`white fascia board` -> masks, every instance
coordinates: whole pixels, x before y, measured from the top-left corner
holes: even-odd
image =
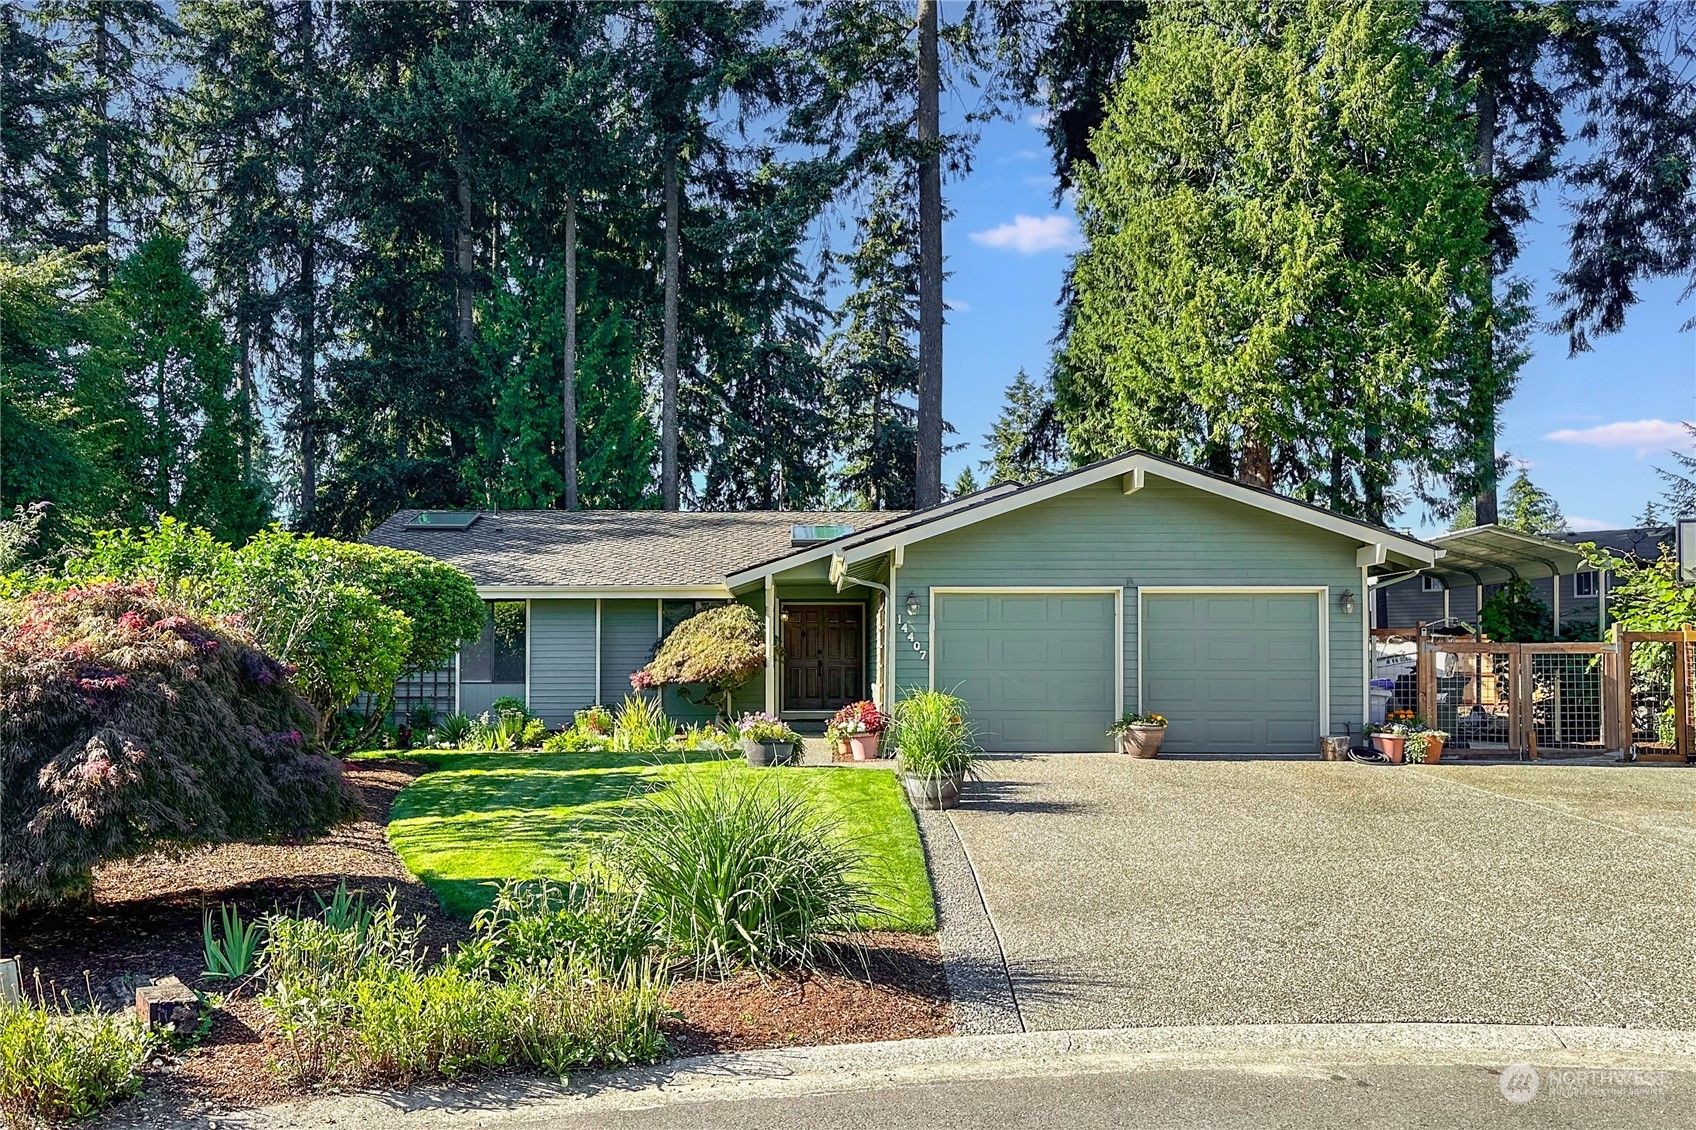
[[[555,585],[525,586],[479,585],[476,590],[482,598],[491,600],[508,599],[618,599],[622,598],[655,599],[728,599],[731,595],[729,588],[723,585],[679,586],[571,586]]]
[[[1364,568],[1375,566],[1380,566],[1386,563],[1388,555],[1388,547],[1381,543],[1372,543],[1359,548],[1356,555],[1357,566]]]
[[[766,564],[746,569],[727,575],[725,585],[727,591],[740,588],[769,576],[784,572],[796,567],[834,556],[841,551],[840,543],[832,542],[780,558]]]
[[[858,545],[840,551],[849,564],[959,529],[1085,487],[1112,480],[1136,477],[1164,479],[1189,486],[1355,540],[1429,565],[1434,559],[1434,549],[1414,539],[1366,526],[1349,519],[1138,454],[1104,463],[1087,471],[1063,476],[965,510],[880,537],[874,535]]]

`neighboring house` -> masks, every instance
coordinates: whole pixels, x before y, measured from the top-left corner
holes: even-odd
[[[1476,627],[1480,587],[1486,601],[1504,582],[1492,579],[1480,586],[1461,575],[1445,577],[1429,571],[1421,575],[1380,586],[1375,594],[1374,625],[1389,628],[1407,628],[1451,619]],[[1559,621],[1568,637],[1595,639],[1607,628],[1606,597],[1611,573],[1592,570],[1564,555],[1552,566],[1538,560],[1535,548],[1525,550],[1515,571],[1529,582],[1533,594],[1552,610],[1559,609]],[[1665,526],[1567,533],[1552,539],[1573,546],[1593,542],[1601,549],[1653,561],[1674,539],[1674,529]],[[1430,540],[1441,549],[1480,533],[1476,529],[1437,536]],[[1513,536],[1513,531],[1485,527],[1497,536]]]
[[[1367,578],[1430,566],[1437,552],[1423,541],[1135,451],[1027,486],[998,485],[921,512],[516,512],[456,514],[401,511],[372,533],[371,542],[428,553],[466,569],[491,605],[489,626],[433,691],[437,706],[474,714],[502,694],[518,695],[553,726],[595,701],[617,703],[629,690],[628,678],[675,623],[714,601],[739,600],[764,614],[770,646],[766,670],[742,691],[738,705],[816,723],[845,702],[868,696],[887,704],[914,687],[952,690],[966,698],[983,747],[993,751],[1084,751],[1110,748],[1105,728],[1127,707],[1156,711],[1172,720],[1165,747],[1175,752],[1313,753],[1322,733],[1358,731],[1366,716]],[[707,717],[713,708],[684,701],[668,688],[665,707],[675,717]]]

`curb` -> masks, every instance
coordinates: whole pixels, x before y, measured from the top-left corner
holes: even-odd
[[[1469,1024],[1382,1023],[1377,1024],[1197,1026],[963,1036],[737,1053],[690,1058],[655,1067],[578,1076],[563,1086],[528,1080],[502,1080],[476,1091],[432,1088],[403,1095],[350,1095],[226,1116],[221,1125],[305,1128],[354,1122],[369,1130],[397,1127],[546,1126],[554,1119],[691,1104],[845,1092],[927,1083],[1166,1070],[1289,1069],[1376,1065],[1474,1065],[1492,1067],[1524,1062],[1540,1067],[1623,1067],[1688,1069],[1696,1052],[1696,1031]]]

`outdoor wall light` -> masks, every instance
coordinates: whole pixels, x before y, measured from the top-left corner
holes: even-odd
[[[1356,597],[1352,590],[1345,589],[1339,595],[1339,602],[1342,612],[1346,615],[1351,615],[1355,612]]]
[[[920,606],[920,600],[915,591],[910,590],[905,597],[905,605],[906,611],[909,616],[917,616]]]

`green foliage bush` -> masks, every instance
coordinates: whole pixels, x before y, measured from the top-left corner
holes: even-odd
[[[430,967],[418,942],[421,925],[400,922],[391,895],[387,904],[368,913],[303,919],[275,916],[269,920],[262,969],[269,986],[261,1002],[281,1034],[283,1051],[276,1065],[295,1083],[404,1083],[427,1076],[454,1077],[473,1070],[529,1065],[557,1075],[579,1067],[649,1061],[663,1054],[663,976],[646,961],[611,969],[588,954],[572,951],[543,955],[533,948],[484,942],[484,951],[498,953],[502,960],[453,959]],[[506,922],[496,932],[502,939],[546,937],[548,925]],[[520,899],[507,908],[520,917],[537,907]]]
[[[702,972],[726,975],[745,967],[761,970],[815,966],[827,938],[854,930],[879,916],[871,890],[856,876],[864,862],[861,851],[844,836],[840,823],[822,816],[815,799],[804,791],[775,788],[750,775],[689,774],[633,804],[611,858],[619,879],[638,892],[640,911],[672,954]]]
[[[733,603],[706,610],[681,622],[661,644],[654,658],[630,677],[635,690],[665,685],[695,685],[708,687],[721,699],[723,716],[730,717],[734,693],[763,668],[766,661],[765,626],[759,614],[746,605]]]
[[[652,925],[641,916],[639,903],[630,889],[617,887],[600,877],[589,877],[563,886],[546,880],[513,880],[502,885],[492,905],[473,917],[474,939],[455,950],[454,961],[470,969],[505,976],[517,970],[542,968],[564,954],[611,971],[633,970],[651,959],[659,938]]]
[[[309,738],[316,720],[282,665],[233,629],[187,615],[181,605],[158,596],[149,585],[98,584],[0,602],[0,812],[0,909],[49,904],[86,891],[92,866],[167,846],[316,834],[359,810],[336,760],[317,752]]]
[[[1498,642],[1549,642],[1552,638],[1552,617],[1548,606],[1533,594],[1529,582],[1521,578],[1514,578],[1500,588],[1487,599],[1479,612],[1480,628],[1488,639]]]
[[[0,1004],[0,1124],[21,1128],[87,1118],[104,1107],[141,1089],[143,1068],[154,1052],[158,1038],[127,1015],[89,1014],[74,1015],[66,1004],[46,1002],[38,984],[35,1001],[27,998],[15,1006]]]
[[[271,653],[296,667],[296,684],[327,725],[363,694],[373,696],[384,713],[398,677],[438,666],[482,628],[485,607],[469,577],[458,569],[421,554],[269,529],[258,533],[238,550],[167,516],[153,529],[105,531],[95,536],[84,552],[66,562],[59,585],[105,580],[150,581],[162,591],[207,614],[236,620]]]

